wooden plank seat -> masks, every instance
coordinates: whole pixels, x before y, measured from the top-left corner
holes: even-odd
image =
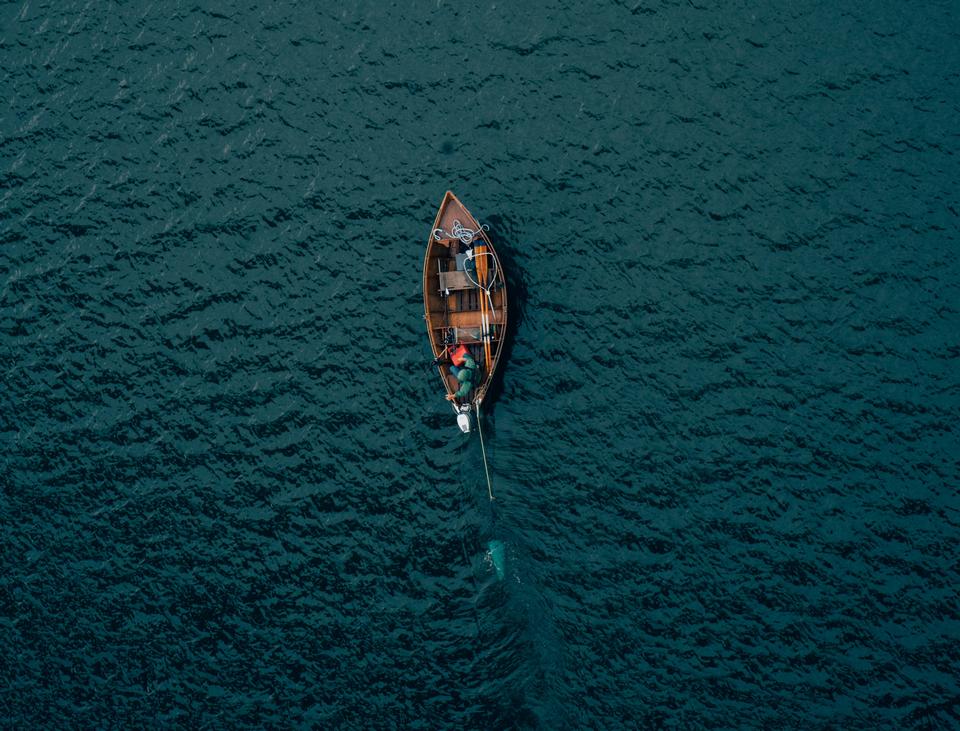
[[[445,326],[443,327],[435,327],[436,330],[452,330],[454,333],[455,342],[469,345],[483,343],[479,336],[480,332],[480,328],[449,328]]]
[[[440,292],[470,289],[476,286],[464,271],[449,271],[447,272],[439,271]]]
[[[434,325],[434,329],[441,329],[444,327],[469,328],[477,328],[481,327],[482,318],[480,311],[465,311],[461,312],[449,312],[446,324]],[[489,324],[499,326],[503,325],[502,315],[498,312],[497,316],[489,318]]]

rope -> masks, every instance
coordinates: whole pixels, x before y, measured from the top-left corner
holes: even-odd
[[[489,499],[493,502],[492,488],[483,438],[480,414],[480,406],[478,402],[475,406],[477,419],[477,426],[480,437],[483,459],[487,483]]]
[[[435,229],[433,233],[435,241],[439,241],[444,238],[454,238],[458,239],[465,244],[469,244],[483,231],[489,231],[489,227],[485,224],[481,224],[477,230],[469,229],[463,226],[459,220],[455,219],[450,233],[445,232],[442,228]]]
[[[474,251],[471,258],[475,260],[482,256],[488,256],[493,258],[493,274],[490,279],[489,287],[485,287],[471,276],[469,270],[463,270],[469,281],[477,287],[485,292],[489,295],[499,275],[499,270],[496,264],[495,254],[491,251],[478,252]]]

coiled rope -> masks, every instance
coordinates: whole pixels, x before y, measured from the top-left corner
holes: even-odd
[[[454,219],[452,229],[449,233],[440,228],[435,229],[433,233],[435,241],[439,241],[444,238],[452,239],[455,238],[468,245],[482,232],[489,232],[489,225],[482,224],[475,230],[464,227],[458,219]]]

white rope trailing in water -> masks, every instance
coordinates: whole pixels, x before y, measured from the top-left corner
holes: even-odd
[[[460,240],[463,244],[471,244],[480,233],[489,231],[489,226],[485,224],[481,224],[479,228],[475,230],[464,227],[458,219],[454,219],[452,229],[449,233],[440,228],[435,229],[433,233],[435,241],[439,241],[444,238]]]
[[[490,501],[494,500],[492,493],[492,488],[483,438],[480,414],[480,405],[479,402],[475,404],[477,423],[477,427],[480,437],[483,459],[488,490],[488,494]]]

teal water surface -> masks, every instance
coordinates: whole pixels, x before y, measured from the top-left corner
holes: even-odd
[[[0,417],[0,727],[13,728],[617,729],[622,728],[953,728],[960,725],[960,537],[958,163],[959,25],[956,3],[549,2],[124,3],[27,1],[0,5],[0,349],[4,373]],[[423,248],[439,201],[448,187],[490,228],[512,285],[512,345],[483,427],[497,501],[488,502],[479,439],[461,436],[429,365],[420,287]]]

